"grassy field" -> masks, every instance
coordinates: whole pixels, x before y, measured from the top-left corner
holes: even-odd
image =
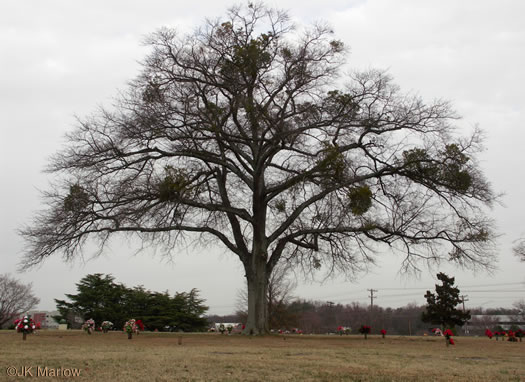
[[[218,334],[183,334],[179,345],[179,335],[172,333],[143,333],[130,340],[121,332],[86,334],[80,331],[42,331],[35,335],[29,335],[27,341],[22,341],[22,335],[11,331],[0,331],[0,381],[11,381],[29,379],[100,381],[426,381],[525,381],[525,342],[515,343],[476,338],[456,337],[456,346],[446,347],[444,338],[426,337],[369,336],[367,341],[360,336],[299,336],[252,338],[241,336],[222,336]],[[67,375],[77,368],[80,377],[50,377],[53,373]],[[8,377],[15,371],[14,366],[19,374],[23,374],[26,366],[26,377]]]

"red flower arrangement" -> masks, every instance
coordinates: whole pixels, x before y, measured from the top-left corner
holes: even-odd
[[[138,330],[137,330],[137,334],[139,333],[138,329],[139,330],[142,331],[144,331],[144,326],[143,322],[139,319],[140,320],[136,320],[136,325]]]
[[[431,331],[434,335],[438,336],[442,336],[443,334],[440,328],[435,328],[431,329]]]
[[[512,342],[516,342],[519,340],[516,337],[516,333],[518,333],[511,330],[509,330],[507,334],[508,334],[508,341]]]
[[[451,345],[455,345],[455,343],[452,337],[454,335],[450,328],[448,329],[443,333],[446,339],[446,344],[447,346]]]
[[[33,333],[33,332],[36,328],[36,326],[33,320],[28,316],[24,316],[22,319],[18,319],[14,322],[17,332],[19,332],[23,333],[23,340],[26,340],[26,337],[28,333]]]
[[[385,329],[381,329],[380,333],[382,334],[382,338],[385,338],[385,336],[387,332]]]
[[[517,337],[521,343],[522,341],[522,339],[525,335],[525,331],[524,331],[521,329],[520,329],[515,332],[516,339]]]
[[[367,339],[367,335],[371,333],[371,327],[367,325],[362,325],[359,330],[360,333],[364,334],[365,338],[366,339]]]
[[[496,337],[497,342],[499,339],[499,337],[505,337],[506,334],[508,334],[504,331],[498,331],[494,332],[494,334]]]
[[[491,330],[487,328],[485,332],[485,335],[490,339],[492,339],[493,335],[492,331]]]

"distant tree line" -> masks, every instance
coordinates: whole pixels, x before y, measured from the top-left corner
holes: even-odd
[[[273,317],[273,324],[271,328],[275,330],[291,330],[296,327],[307,333],[325,334],[335,332],[338,326],[350,327],[355,335],[360,325],[371,325],[373,334],[378,334],[381,329],[385,329],[389,334],[400,335],[422,335],[426,333],[430,334],[430,329],[439,325],[422,322],[422,314],[427,307],[423,305],[410,304],[397,308],[374,306],[373,307],[355,302],[348,304],[335,304],[328,302],[297,299],[292,301],[279,303],[279,309]],[[486,315],[487,319],[482,322],[476,317],[468,326],[470,335],[483,335],[486,328],[494,329],[498,327],[495,317],[489,316],[507,315],[513,318],[519,316],[519,308],[494,308],[484,309],[479,307],[470,309],[470,315]],[[239,311],[235,314],[223,316],[215,315],[208,316],[209,323],[220,322],[244,322],[246,315],[244,311]],[[458,334],[464,334],[464,329],[457,328]]]
[[[142,320],[147,330],[203,331],[207,329],[207,321],[204,315],[208,309],[203,299],[199,298],[199,290],[193,289],[189,292],[178,292],[172,295],[167,292],[154,292],[146,289],[142,286],[129,288],[120,283],[116,283],[114,277],[97,273],[88,275],[76,283],[78,294],[66,294],[68,301],[55,299],[60,316],[55,319],[65,319],[72,327],[79,326],[74,317],[85,319],[94,319],[98,327],[102,321],[107,320],[113,322],[115,328],[122,328],[125,322],[131,318]]]
[[[421,322],[421,315],[426,307],[411,304],[398,308],[385,308],[377,306],[372,307],[354,302],[350,304],[335,304],[330,302],[298,299],[288,302],[281,302],[272,320],[273,324],[271,330],[291,330],[296,327],[307,333],[322,334],[335,332],[338,326],[352,327],[352,333],[356,333],[358,328],[363,324],[372,326],[372,334],[385,328],[390,334],[409,335],[422,334],[429,331],[431,325]],[[208,317],[209,323],[218,322],[244,322],[247,314],[243,311],[239,311],[235,314],[222,316],[212,315]]]

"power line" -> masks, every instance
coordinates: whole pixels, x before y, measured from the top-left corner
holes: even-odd
[[[503,283],[493,284],[471,285],[464,285],[458,286],[461,288],[472,288],[481,287],[502,286],[521,285],[525,285],[525,282],[513,282],[511,283]],[[401,288],[397,287],[386,287],[380,289],[385,290],[427,290],[430,288],[426,287],[412,287],[404,288],[406,287]]]
[[[525,289],[521,290],[513,290],[502,289],[498,290],[464,290],[465,292],[474,293],[525,293]]]

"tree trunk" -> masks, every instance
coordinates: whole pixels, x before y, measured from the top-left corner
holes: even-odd
[[[243,333],[251,335],[264,335],[269,333],[268,320],[268,302],[267,295],[269,275],[272,269],[267,269],[268,251],[266,232],[266,218],[267,206],[264,199],[265,195],[264,172],[258,169],[254,179],[253,210],[253,238],[252,251],[251,255],[246,257],[244,264],[246,273],[248,289],[248,315],[246,327]]]
[[[248,286],[248,316],[245,329],[242,333],[252,335],[263,335],[269,333],[268,322],[267,324],[268,310],[267,298],[268,276],[266,270],[266,262],[263,256],[254,256],[254,260],[252,263],[252,269],[246,271],[247,282]]]

